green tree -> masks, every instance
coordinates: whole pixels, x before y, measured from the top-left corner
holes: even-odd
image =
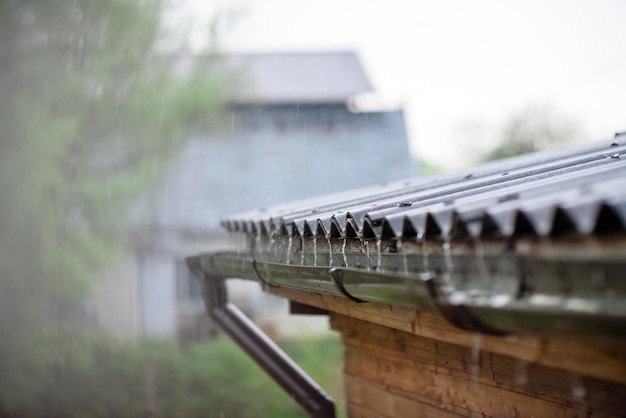
[[[579,124],[572,118],[557,112],[553,107],[545,106],[529,106],[515,113],[505,122],[500,134],[500,143],[482,159],[486,161],[490,161],[533,152],[577,141],[580,132]]]
[[[121,232],[127,204],[159,176],[164,165],[176,154],[187,127],[195,121],[215,123],[220,107],[220,94],[227,80],[216,64],[214,72],[208,59],[203,69],[182,77],[174,77],[170,60],[154,56],[161,32],[160,24],[163,8],[161,0],[63,0],[49,1],[27,0],[0,0],[0,336],[0,415],[14,414],[26,405],[47,397],[36,388],[53,387],[71,361],[81,358],[84,342],[81,302],[88,294],[95,272],[115,259],[124,241]]]

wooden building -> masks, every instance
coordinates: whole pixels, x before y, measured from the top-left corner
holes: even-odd
[[[202,254],[188,260],[191,270],[203,280],[208,312],[232,330],[232,317],[217,284],[232,276],[260,281],[266,291],[290,300],[294,312],[329,313],[332,328],[343,335],[346,400],[350,417],[488,416],[493,417],[613,417],[626,415],[626,139],[623,135],[604,143],[522,157],[481,166],[466,172],[424,179],[412,179],[241,214],[224,219],[223,227],[242,238],[238,252]],[[313,416],[333,416],[323,402],[316,404],[304,390],[294,389],[283,383]],[[263,342],[251,342],[253,358]],[[232,332],[236,340],[245,346],[245,339]],[[280,378],[282,370],[267,370]]]

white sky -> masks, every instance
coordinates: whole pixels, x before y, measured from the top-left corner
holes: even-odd
[[[247,1],[223,0],[218,2],[187,0],[177,17],[187,22],[196,44],[202,43],[204,24],[216,10],[244,10],[235,27],[222,38],[222,48],[228,52],[285,51],[354,49],[358,52],[375,87],[386,101],[404,105],[413,155],[446,169],[474,164],[473,157],[489,145],[484,143],[511,113],[530,105],[550,106],[580,122],[585,137],[590,141],[611,138],[616,131],[626,131],[626,0],[518,0],[510,1],[480,0],[400,1],[396,0],[342,1],[321,0],[305,2],[282,0]]]

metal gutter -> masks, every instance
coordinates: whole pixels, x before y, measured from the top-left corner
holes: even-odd
[[[315,244],[323,254],[310,253],[312,238],[302,238],[303,250],[298,260],[285,261],[283,252],[288,244],[277,240],[275,253],[221,253],[204,254],[190,259],[198,271],[210,276],[233,277],[258,281],[264,286],[288,288],[343,297],[356,302],[375,302],[437,311],[451,323],[464,330],[492,334],[540,332],[559,332],[616,336],[626,336],[626,285],[622,275],[626,268],[626,247],[617,242],[596,243],[595,256],[587,247],[583,252],[550,242],[528,244],[534,251],[528,253],[520,243],[516,251],[484,243],[477,256],[475,245],[431,247],[404,244],[403,253],[389,251],[396,242],[382,241],[375,244],[382,251],[365,254],[361,247],[330,242],[330,247],[321,248],[321,244]],[[328,254],[342,252],[341,261],[335,260]]]
[[[222,275],[215,269],[202,268],[198,263],[198,259],[188,259],[188,265],[190,269],[202,283],[202,294],[207,312],[236,343],[306,411],[312,418],[335,418],[335,407],[333,399],[303,370],[292,360],[241,311],[234,305],[228,301],[224,278],[231,275]]]

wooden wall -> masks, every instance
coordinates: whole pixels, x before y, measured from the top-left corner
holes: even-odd
[[[626,385],[581,375],[576,373],[514,358],[510,356],[485,350],[485,341],[479,333],[473,336],[474,343],[469,347],[418,335],[344,315],[331,312],[331,327],[342,334],[345,349],[344,366],[346,397],[350,417],[440,417],[455,416],[486,417],[597,417],[626,416]]]

